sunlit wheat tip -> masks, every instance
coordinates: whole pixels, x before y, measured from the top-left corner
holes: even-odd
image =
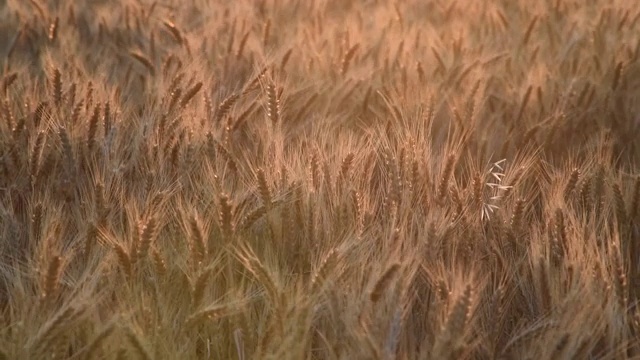
[[[48,39],[50,42],[54,42],[57,38],[58,33],[59,17],[56,16],[56,17],[49,27],[48,35]]]

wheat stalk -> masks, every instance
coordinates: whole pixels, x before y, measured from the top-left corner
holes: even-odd
[[[85,305],[81,304],[75,306],[68,305],[62,309],[58,310],[54,316],[40,327],[38,331],[33,338],[28,341],[28,348],[36,350],[39,353],[44,354],[56,347],[56,340],[60,340],[61,334],[68,330],[69,326],[78,320],[85,313],[86,309]]]
[[[209,278],[211,277],[211,270],[209,269],[199,275],[192,289],[192,304],[193,308],[198,308],[202,302]]]
[[[274,306],[278,306],[280,302],[280,291],[278,286],[270,272],[258,258],[252,248],[247,245],[243,244],[238,249],[237,255],[239,259],[244,265],[245,267],[266,290],[270,300]]]
[[[97,356],[97,353],[102,345],[105,341],[115,330],[115,326],[112,324],[106,327],[101,331],[93,338],[84,352],[84,359],[88,360],[93,359]]]
[[[126,327],[125,334],[127,338],[139,357],[144,360],[150,360],[154,358],[149,352],[146,347],[145,342],[141,337],[139,333],[130,327]]]
[[[453,358],[460,350],[464,336],[464,331],[470,317],[473,298],[473,293],[471,285],[467,285],[462,295],[457,300],[453,308],[447,318],[443,329],[441,333],[437,338],[433,348],[433,353],[437,358],[448,359]]]

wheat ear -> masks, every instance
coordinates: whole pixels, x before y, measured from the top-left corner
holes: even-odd
[[[386,290],[390,285],[393,279],[400,269],[400,263],[395,263],[388,268],[378,280],[374,286],[370,294],[370,299],[374,304],[381,298]]]
[[[180,103],[180,108],[185,108],[189,103],[201,89],[203,85],[203,83],[202,82],[198,82],[186,92],[183,98]]]
[[[61,256],[54,256],[49,263],[48,269],[45,276],[44,284],[43,288],[42,299],[45,300],[52,298],[55,294],[58,288],[63,266],[63,260]]]

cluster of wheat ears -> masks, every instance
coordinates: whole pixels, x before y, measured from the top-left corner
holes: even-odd
[[[462,1],[428,0],[382,1],[305,0],[219,1],[0,0],[0,359],[639,359],[640,353],[640,10],[627,0]]]

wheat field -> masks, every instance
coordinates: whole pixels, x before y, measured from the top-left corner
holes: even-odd
[[[486,0],[453,2],[442,0],[239,0],[232,2],[212,0],[84,0],[0,0],[0,359],[640,359],[640,10],[629,0]]]

